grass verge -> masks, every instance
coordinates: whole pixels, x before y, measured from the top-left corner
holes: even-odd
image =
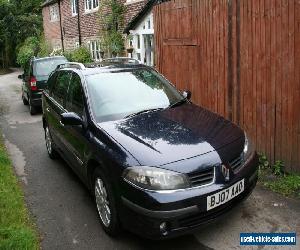
[[[294,173],[285,173],[283,170],[284,166],[281,161],[276,161],[274,165],[270,165],[267,159],[264,155],[260,155],[259,178],[259,183],[275,192],[279,193],[283,195],[296,198],[300,198],[300,174]]]
[[[2,137],[0,137],[0,249],[11,250],[23,249],[26,250],[39,249],[39,244],[38,235],[30,218],[29,213],[25,205],[22,190],[14,173],[12,165],[4,146]]]

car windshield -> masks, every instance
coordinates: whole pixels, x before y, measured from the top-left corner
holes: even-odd
[[[64,63],[68,61],[64,58],[62,57],[58,58],[51,58],[43,60],[39,60],[35,62],[35,65],[34,70],[35,70],[34,74],[37,76],[48,76],[52,71],[56,69],[57,65]]]
[[[105,73],[101,73],[87,76],[87,81],[88,91],[90,98],[92,111],[97,122],[101,122],[121,119],[127,116],[141,111],[167,107],[171,104],[177,102],[183,98],[181,94],[163,77],[155,71],[151,69],[146,69],[136,69],[128,71],[124,71]]]

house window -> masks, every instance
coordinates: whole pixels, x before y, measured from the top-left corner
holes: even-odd
[[[85,0],[85,8],[86,12],[96,10],[99,6],[99,0]]]
[[[140,49],[140,35],[137,35],[137,49]]]
[[[92,59],[96,61],[99,61],[101,59],[100,56],[100,48],[99,41],[90,41],[89,44],[90,51]]]
[[[71,0],[71,6],[72,14],[73,16],[77,15],[78,4],[78,0]]]
[[[144,1],[142,0],[126,0],[126,3],[133,3],[141,1]]]
[[[59,16],[58,5],[56,4],[57,5],[52,5],[49,7],[50,17],[50,21],[57,21],[59,20]]]

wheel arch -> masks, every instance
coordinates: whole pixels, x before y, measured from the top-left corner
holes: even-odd
[[[88,160],[86,165],[87,169],[86,175],[87,177],[88,186],[90,190],[93,190],[94,186],[93,179],[93,175],[96,168],[100,168],[100,169],[105,175],[111,183],[112,185],[113,191],[115,192],[117,187],[116,180],[110,169],[111,166],[108,162],[107,164],[101,160],[96,158],[97,157],[94,157]]]
[[[93,190],[93,174],[96,168],[99,167],[102,169],[104,169],[102,163],[100,163],[100,161],[93,158],[92,158],[88,160],[87,165],[87,177],[88,185],[91,190]]]

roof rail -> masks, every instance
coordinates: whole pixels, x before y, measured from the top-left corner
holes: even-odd
[[[103,59],[103,62],[117,63],[134,64],[140,64],[142,63],[138,60],[133,58],[127,57],[114,57],[112,58],[107,58]]]
[[[56,68],[56,69],[69,68],[82,69],[80,70],[85,69],[85,67],[82,63],[72,62],[65,62],[67,63],[59,64]]]

